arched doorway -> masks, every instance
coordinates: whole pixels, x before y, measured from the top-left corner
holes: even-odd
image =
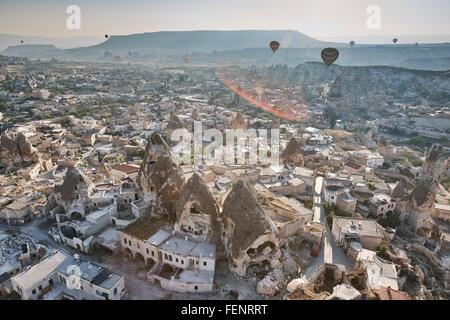
[[[160,276],[164,278],[169,279],[174,275],[175,271],[175,270],[172,266],[168,264],[164,264],[161,269]]]
[[[62,226],[61,229],[61,233],[67,238],[73,239],[73,238],[77,237],[77,232],[74,227],[70,226]]]
[[[257,255],[261,254],[265,249],[269,247],[270,249],[270,251],[269,252],[275,249],[275,247],[276,247],[274,243],[270,241],[267,241],[260,245],[259,245],[256,251]]]
[[[83,217],[81,213],[75,211],[71,213],[71,219],[74,220],[79,220],[79,221],[83,219]]]
[[[134,257],[137,262],[141,264],[144,264],[145,266],[145,259],[141,253],[137,252],[135,255],[135,257]]]
[[[147,267],[149,271],[155,264],[156,263],[155,260],[151,259],[153,258],[148,258],[147,261]]]
[[[129,259],[133,258],[133,256],[132,251],[128,248],[124,248],[124,253],[125,257]]]

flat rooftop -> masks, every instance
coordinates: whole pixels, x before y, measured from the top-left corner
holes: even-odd
[[[161,229],[156,233],[145,241],[145,242],[150,244],[154,246],[159,246],[172,236],[168,231]]]
[[[22,287],[24,288],[33,286],[38,283],[47,276],[54,271],[63,263],[68,259],[67,255],[60,251],[55,251],[49,255],[39,262],[33,265],[21,273],[13,277],[14,281]]]
[[[339,217],[335,217],[333,220],[339,228],[344,233],[354,234],[355,233],[361,236],[376,237],[384,237],[384,231],[383,227],[379,225],[376,221],[371,219],[353,218]]]
[[[214,279],[214,272],[210,271],[198,270],[191,270],[185,269],[179,274],[179,278],[176,280],[188,283],[197,283],[208,284],[212,284]]]
[[[159,249],[170,253],[183,256],[206,257],[210,258],[214,258],[215,254],[215,245],[205,242],[199,242],[187,239],[177,236],[172,236],[164,242],[159,245]]]

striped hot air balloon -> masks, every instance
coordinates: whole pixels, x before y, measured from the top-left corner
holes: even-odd
[[[270,47],[272,50],[274,54],[278,49],[280,47],[280,43],[277,41],[271,41],[270,43]]]
[[[184,64],[188,64],[190,61],[189,55],[188,57],[187,55],[183,57],[183,60]]]
[[[329,66],[331,65],[338,59],[339,55],[339,51],[335,48],[326,48],[322,50],[321,55],[322,59],[327,66]]]

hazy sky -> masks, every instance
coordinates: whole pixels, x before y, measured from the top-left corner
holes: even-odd
[[[315,37],[333,37],[371,35],[450,35],[450,24],[449,20],[450,0],[68,0],[0,0],[0,33],[57,37],[100,36],[106,34],[127,34],[166,30],[197,30],[278,29],[288,29],[297,30]],[[78,5],[81,9],[81,30],[67,30],[66,25],[67,16],[66,8],[72,4]],[[381,9],[381,30],[369,30],[366,25],[368,17],[366,10],[369,5],[378,5]]]

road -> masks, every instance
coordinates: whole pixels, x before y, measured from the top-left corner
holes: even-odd
[[[323,178],[318,176],[315,180],[313,202],[313,222],[321,223],[325,229],[323,241],[319,254],[314,260],[312,264],[306,269],[302,279],[306,281],[309,281],[320,267],[325,263],[330,264],[340,264],[345,266],[347,270],[351,270],[353,267],[353,263],[350,259],[336,243],[326,220],[325,213],[323,209],[322,202]]]

